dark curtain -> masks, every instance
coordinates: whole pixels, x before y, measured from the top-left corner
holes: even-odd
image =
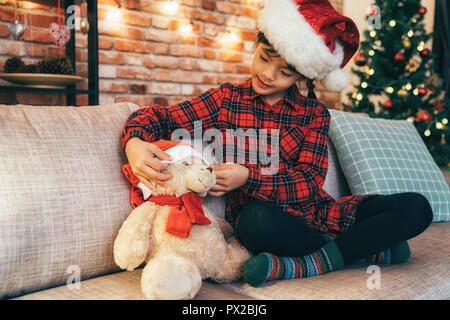
[[[436,0],[435,21],[435,28],[434,26],[435,36],[433,46],[433,51],[435,55],[435,71],[441,76],[444,81],[444,89],[446,94],[446,98],[450,98],[450,53],[449,49],[450,35],[450,5],[448,0]]]

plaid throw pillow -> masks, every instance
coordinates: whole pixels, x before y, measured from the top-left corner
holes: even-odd
[[[334,145],[344,174],[352,194],[389,194],[403,192],[417,192],[423,194],[431,204],[434,215],[433,222],[442,221],[450,221],[450,190],[441,171],[436,164],[413,124],[403,120],[395,120],[377,119],[335,110],[330,110],[331,120],[329,135]]]

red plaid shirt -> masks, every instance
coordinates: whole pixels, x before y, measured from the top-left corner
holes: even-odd
[[[132,113],[125,125],[121,139],[123,148],[131,137],[137,137],[149,142],[165,139],[169,140],[172,132],[177,129],[185,129],[194,137],[194,121],[201,121],[203,132],[209,129],[218,128],[222,134],[224,152],[222,162],[229,161],[227,154],[249,169],[249,176],[245,186],[227,193],[226,219],[234,226],[239,215],[245,205],[256,199],[275,202],[286,212],[299,217],[312,229],[336,237],[350,228],[354,223],[357,205],[369,195],[347,196],[335,201],[323,188],[328,166],[327,150],[330,115],[325,106],[315,100],[307,98],[300,94],[296,85],[291,86],[284,98],[273,105],[269,105],[262,96],[253,91],[250,79],[239,85],[225,84],[217,88],[212,88],[199,96],[187,101],[167,107],[157,105],[140,109]],[[268,166],[255,161],[250,161],[249,154],[258,146],[258,142],[252,143],[251,139],[245,139],[244,151],[239,149],[227,133],[227,129],[279,129],[279,165],[274,175],[263,175],[260,168]],[[267,154],[277,147],[268,138],[267,147]],[[236,156],[245,151],[245,164]]]

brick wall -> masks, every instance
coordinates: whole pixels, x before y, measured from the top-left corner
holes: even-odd
[[[257,11],[262,8],[264,0],[177,0],[179,5],[176,14],[171,14],[163,7],[167,1],[133,0],[121,0],[120,18],[111,16],[118,8],[116,0],[98,0],[98,6],[100,97],[100,104],[112,103],[122,101],[131,101],[142,106],[158,103],[165,105],[179,102],[226,82],[237,83],[248,79],[255,37]],[[3,70],[4,62],[11,56],[20,56],[27,63],[33,63],[45,58],[65,53],[53,44],[47,30],[49,23],[57,21],[57,9],[25,1],[18,1],[19,9],[19,21],[26,24],[26,32],[20,40],[16,41],[9,35],[8,24],[14,20],[14,6],[12,0],[0,0],[0,70]],[[0,103],[15,103],[56,105],[65,103],[65,97],[58,95],[14,94],[0,94]],[[77,54],[77,74],[87,77],[87,37],[77,30],[76,38]],[[338,103],[340,94],[323,91],[319,86],[317,90],[318,98],[332,109]],[[87,105],[87,96],[79,96],[77,105]],[[342,0],[330,1],[342,13]],[[87,88],[87,80],[77,86],[80,88]]]

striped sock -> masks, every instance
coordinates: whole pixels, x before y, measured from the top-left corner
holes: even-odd
[[[317,251],[302,257],[280,257],[267,253],[262,253],[249,259],[244,266],[244,281],[255,287],[260,285],[269,280],[278,280],[311,277],[323,274],[340,269],[345,265],[341,254],[334,241],[330,241]]]
[[[397,264],[405,262],[409,259],[410,253],[410,249],[407,241],[403,241],[392,247],[382,251],[365,259],[365,262],[376,264]]]

